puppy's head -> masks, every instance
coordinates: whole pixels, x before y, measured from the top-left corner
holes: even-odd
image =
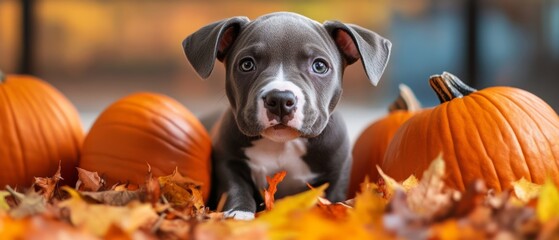
[[[278,142],[286,141],[299,137],[313,137],[319,135],[327,125],[331,113],[339,101],[342,91],[342,77],[344,68],[360,59],[369,79],[376,85],[388,61],[391,46],[390,42],[373,32],[355,25],[345,24],[335,21],[329,21],[322,24],[297,14],[283,12],[266,15],[252,21],[245,17],[236,17],[216,22],[206,26],[189,36],[183,42],[184,51],[189,61],[200,76],[205,79],[210,75],[216,59],[224,63],[226,70],[226,92],[239,129],[247,136],[262,136]]]

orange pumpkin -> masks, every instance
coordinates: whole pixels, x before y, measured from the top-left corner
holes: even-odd
[[[400,84],[400,96],[389,106],[389,114],[383,118],[374,122],[365,129],[357,139],[354,145],[352,153],[353,159],[350,182],[348,192],[348,199],[355,197],[355,193],[361,189],[360,185],[368,175],[370,182],[377,182],[380,176],[377,170],[376,165],[381,166],[387,147],[398,128],[421,108],[420,104],[411,90],[405,84]]]
[[[202,193],[206,201],[209,193],[210,181],[210,158],[211,144],[209,135],[197,118],[177,101],[166,96],[152,93],[137,93],[118,100],[101,113],[93,125],[84,142],[80,167],[90,171],[95,171],[102,175],[109,184],[129,182],[136,184],[143,184],[146,180],[149,163],[154,176],[162,176],[171,174],[177,166],[180,173],[202,184]]]
[[[34,181],[34,177],[44,177],[51,176],[57,171],[60,161],[62,178],[66,179],[63,183],[72,185],[78,176],[75,168],[78,164],[80,149],[83,140],[84,134],[78,112],[68,99],[46,82],[32,76],[16,75],[3,75],[0,71],[0,186],[8,185],[22,187],[29,187]]]
[[[386,153],[382,168],[389,176],[402,180],[413,174],[420,177],[432,160],[442,153],[446,166],[446,181],[449,186],[463,191],[468,184],[477,179],[483,179],[489,187],[501,192],[511,187],[511,182],[523,177],[535,183],[542,184],[548,175],[559,184],[559,118],[555,111],[541,99],[528,92],[516,88],[506,87],[492,87],[478,91],[466,85],[453,75],[445,72],[441,75],[432,76],[429,81],[441,101],[440,105],[430,110],[426,110],[409,119],[396,133]]]

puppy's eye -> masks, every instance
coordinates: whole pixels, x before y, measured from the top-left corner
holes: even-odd
[[[317,73],[318,74],[323,74],[327,73],[329,69],[327,64],[324,60],[320,59],[318,59],[313,62],[312,67],[313,72]]]
[[[252,71],[255,70],[255,64],[253,59],[249,58],[245,58],[240,61],[239,67],[241,71],[246,72]]]

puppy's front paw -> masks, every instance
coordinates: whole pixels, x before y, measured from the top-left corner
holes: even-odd
[[[228,218],[230,217],[235,219],[236,220],[252,220],[255,218],[255,214],[253,212],[234,210],[231,210],[224,212],[224,216]]]

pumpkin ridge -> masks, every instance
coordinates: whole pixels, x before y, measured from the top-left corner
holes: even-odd
[[[97,152],[88,152],[88,156],[91,155],[102,156],[106,157],[115,158],[122,160],[133,162],[136,162],[136,160],[128,158],[122,157],[111,155],[105,153]],[[146,164],[146,174],[148,169],[147,165]],[[89,169],[84,169],[87,170]],[[147,164],[147,161],[146,162]]]
[[[16,117],[15,111],[13,107],[13,101],[9,98],[8,91],[4,90],[6,89],[0,88],[0,90],[3,90],[5,94],[3,94],[5,99],[8,104],[7,104],[9,111],[11,114],[15,132],[17,137],[17,141],[20,151],[20,155],[21,159],[26,159],[25,156],[25,152],[24,147],[21,142],[23,142],[20,129],[17,123],[17,121],[15,121],[15,115]],[[21,176],[28,176],[27,174],[27,170],[26,161],[21,161],[18,159],[19,164],[20,168],[19,171],[24,173]],[[12,87],[13,89],[13,86],[9,86]]]
[[[524,164],[526,166],[530,180],[530,181],[535,178],[532,177],[532,170],[529,165],[527,159],[526,150],[525,150],[523,145],[520,141],[518,137],[518,131],[509,123],[508,119],[498,104],[494,102],[492,98],[487,94],[480,93],[479,95],[489,101],[497,111],[503,118],[506,121],[502,121],[510,128],[513,134],[512,135],[517,144],[521,151]],[[511,171],[515,174],[517,173],[513,171]],[[500,183],[501,185],[504,183]],[[512,164],[511,167],[512,169]]]
[[[443,115],[446,120],[446,127],[447,127],[450,134],[450,138],[452,143],[452,147],[453,155],[455,157],[454,161],[456,162],[456,166],[458,167],[458,173],[460,174],[459,179],[463,180],[462,181],[458,181],[456,186],[459,186],[460,189],[466,189],[466,187],[464,183],[464,178],[462,172],[464,168],[460,162],[457,156],[459,156],[458,153],[456,143],[454,140],[454,133],[452,125],[450,121],[451,117],[449,109],[450,101],[449,103],[443,106],[442,105],[441,111],[444,111],[440,114]],[[447,175],[448,173],[448,167],[450,167],[450,163],[449,165],[447,160],[446,169]],[[455,173],[456,172],[451,170],[450,172],[451,172]],[[443,150],[446,149],[442,145]],[[444,138],[440,140],[444,141]],[[443,155],[444,157],[444,153],[443,151]]]
[[[143,128],[135,125],[129,124],[127,121],[123,122],[113,122],[105,123],[100,121],[96,123],[96,127],[103,128],[103,127],[112,126],[117,126],[133,128],[139,131],[144,132],[159,139],[163,139],[168,135],[172,135],[171,133],[167,131],[163,131],[163,133],[160,132],[156,130],[146,129]],[[179,140],[182,144],[178,145],[174,145],[175,148],[185,153],[186,149],[182,149],[180,146],[189,144],[185,140],[184,142],[182,138],[174,138]],[[157,129],[162,129],[160,124],[155,122],[157,122],[158,121],[154,121],[155,126],[157,126]],[[186,133],[185,132],[181,130],[182,135],[186,135]],[[171,124],[176,127],[178,128],[176,129],[181,129],[175,124]],[[166,139],[165,142],[167,142]],[[119,108],[114,108],[117,109]]]
[[[69,120],[70,116],[69,112],[77,114],[77,117],[75,114],[73,117],[81,121],[81,117],[79,115],[78,110],[71,104],[64,106],[70,108],[71,111],[67,111],[67,109],[63,109],[61,105],[59,104],[47,104],[52,108],[54,106],[56,111],[61,115],[63,120],[66,125],[66,132],[65,134],[71,138],[74,145],[73,152],[77,160],[76,163],[80,161],[79,160],[81,153],[80,151],[75,149],[80,149],[83,142],[83,138],[84,136],[83,131],[83,127],[80,122],[76,123],[70,119]],[[62,97],[66,98],[59,90],[51,86],[52,85],[42,84],[44,88],[45,86],[52,94],[45,94],[45,97],[50,99],[51,103],[55,103],[56,99],[53,98],[52,93],[56,93],[57,97]],[[79,140],[77,134],[72,134],[72,130],[74,133],[77,128],[81,132],[81,136],[82,140]],[[69,99],[67,99],[69,103],[71,103]],[[63,115],[62,113],[67,113]]]
[[[56,102],[49,94],[45,94],[46,91],[52,94],[56,91],[44,82],[44,84],[33,78],[29,77],[24,85],[19,86],[19,90],[22,98],[25,102],[27,106],[31,110],[33,118],[33,123],[36,127],[36,133],[42,136],[41,143],[39,149],[52,158],[59,158],[50,166],[53,168],[48,171],[56,171],[57,167],[60,166],[64,179],[70,179],[74,178],[70,175],[66,175],[69,171],[73,171],[73,169],[68,169],[66,164],[67,160],[75,159],[73,166],[77,165],[79,155],[76,150],[76,146],[72,147],[72,152],[66,152],[56,147],[51,147],[49,140],[56,139],[66,139],[69,135],[73,136],[69,139],[74,139],[74,134],[68,133],[67,131],[71,125],[66,120],[66,115]],[[37,121],[38,115],[50,116],[46,119],[56,119],[61,122],[65,122],[65,127],[61,128],[58,126],[53,125],[53,121]],[[62,129],[66,131],[60,133],[60,137],[53,129]],[[31,91],[31,87],[41,89],[44,91]],[[63,159],[63,157],[67,157],[69,159]],[[42,114],[36,114],[40,112]]]
[[[37,101],[35,96],[32,92],[28,91],[29,87],[25,86],[20,86],[18,89],[19,96],[22,100],[22,104],[25,103],[25,109],[30,109],[31,115],[35,117],[37,112],[42,112],[44,115],[43,108],[37,107],[35,103],[38,102],[43,102],[41,101]],[[47,140],[52,138],[48,138],[44,131],[40,131],[43,129],[41,121],[37,121],[33,118],[30,118],[33,122],[34,127],[38,134],[41,135],[41,145],[39,149],[42,151],[45,151],[47,156],[53,156],[53,155],[48,146]],[[54,129],[54,127],[50,124],[50,120],[47,128],[50,129]],[[36,176],[39,177],[41,176]]]
[[[519,98],[512,98],[506,95],[499,92],[497,92],[499,95],[510,100],[512,102],[520,109],[537,125],[539,132],[541,132],[543,136],[547,141],[546,141],[548,148],[548,149],[552,149],[551,144],[548,138],[548,135],[544,134],[545,132],[541,125],[539,124],[542,122],[534,120],[533,112],[539,116],[541,118],[548,120],[548,124],[554,125],[553,122],[549,121],[547,117],[543,115],[540,111],[529,111],[524,107],[526,103],[527,104],[529,105],[531,104],[526,101],[524,94],[520,96],[517,97]],[[557,170],[559,170],[559,162],[557,161],[552,161],[555,163],[556,169]],[[557,158],[554,151],[550,151],[555,160]],[[541,156],[542,151],[539,144],[538,145],[538,150]],[[525,104],[519,104],[521,100]]]
[[[101,156],[106,158],[117,159],[122,161],[121,164],[116,163],[112,163],[111,165],[111,169],[116,169],[118,165],[127,166],[129,167],[122,167],[120,168],[125,170],[132,169],[131,165],[140,165],[137,160],[132,159],[113,155],[105,154],[107,153],[92,152],[88,152],[87,156]],[[149,162],[145,161],[145,173],[147,176],[149,168],[148,166]],[[89,170],[91,170],[86,168],[90,166],[85,165],[87,166],[80,166],[80,168],[83,168],[89,171]],[[117,179],[120,181],[130,181],[130,179]],[[103,177],[103,175],[107,173],[101,172],[97,173]]]
[[[43,136],[43,147],[49,155],[60,159],[53,166],[59,165],[61,169],[64,178],[68,180],[76,178],[71,174],[76,170],[68,165],[76,166],[79,161],[81,145],[78,144],[77,135],[70,132],[71,131],[77,132],[75,129],[74,123],[68,119],[70,111],[63,109],[61,105],[56,103],[56,99],[52,97],[63,97],[62,93],[48,84],[40,82],[36,79],[31,78],[27,82],[28,86],[40,87],[46,91],[39,91],[35,92],[29,91],[30,87],[21,88],[27,92],[28,97],[33,100],[28,103],[44,103],[47,101],[49,102],[45,104],[41,104],[41,106],[34,104],[35,108],[39,107],[39,112],[43,109],[48,109],[48,111],[43,110],[42,113],[56,119],[65,125],[62,129],[64,131],[60,133],[60,137],[52,131],[48,132],[44,132],[46,128],[51,130],[55,128],[52,121],[41,121],[37,124],[49,127],[39,127],[38,130],[41,136]],[[72,144],[71,152],[62,151],[58,148],[51,148],[47,139],[62,139],[71,139],[69,144]],[[79,125],[79,132],[83,131]],[[70,161],[74,162],[72,164],[66,163]],[[51,94],[44,94],[48,91]],[[74,116],[78,119],[79,119],[79,116]],[[50,95],[52,94],[56,94],[56,96]],[[56,129],[61,129],[59,126]],[[55,171],[56,167],[52,170]]]
[[[150,135],[156,138],[157,140],[166,144],[181,152],[187,152],[188,150],[176,144],[170,142],[164,139],[158,134],[151,132],[145,130],[145,129],[135,126],[126,124],[118,123],[105,123],[103,124],[98,126],[98,128],[103,127],[115,127],[126,128],[134,130],[140,132],[140,133]]]
[[[174,114],[182,118],[192,118],[199,119],[195,115],[190,112],[184,105],[173,98],[168,96],[155,93],[140,93],[136,96],[139,96],[150,99],[154,105],[160,105],[166,108],[165,110]],[[126,105],[135,106],[154,114],[154,115],[158,115],[156,111],[149,107],[145,106],[145,104],[139,104],[138,102],[129,100],[123,102],[124,107]],[[164,101],[161,101],[161,99],[157,99],[157,97],[165,98],[167,100],[174,103],[174,104],[169,104]],[[172,106],[176,104],[183,108],[183,109],[178,108],[174,106]],[[200,129],[204,129],[201,124],[194,127],[200,127]],[[168,117],[164,116],[160,116],[168,120],[171,122]]]
[[[513,102],[518,106],[522,108],[525,112],[529,112],[525,110],[524,105],[525,104],[518,104],[520,103],[520,99],[524,99],[521,101],[527,105],[532,106],[533,106],[533,101],[527,101],[526,97],[528,97],[524,94],[518,94],[521,95],[516,98],[511,98],[508,96],[500,92],[496,92],[500,95],[507,98]],[[547,120],[547,123],[554,126],[554,127],[559,128],[559,124],[557,124],[558,122],[549,121],[551,120],[540,112],[542,111],[532,111],[532,113],[534,112],[544,119]],[[529,114],[530,118],[535,122],[539,124],[541,122],[539,121],[535,121],[535,120],[532,115],[533,114]],[[540,100],[538,104],[538,105],[542,105]],[[555,112],[552,108],[548,110]]]
[[[152,117],[154,116],[161,120],[164,120],[177,129],[178,129],[184,134],[186,133],[181,126],[180,126],[174,121],[173,121],[169,118],[160,114],[159,114],[151,108],[136,102],[128,101],[125,102],[121,103],[121,105],[117,107],[120,108],[137,108],[143,111],[150,113]],[[180,117],[181,119],[185,119],[179,113],[178,115],[175,111],[171,111],[168,109],[164,109],[169,112],[170,112],[174,115]],[[168,129],[162,128],[159,129],[162,130],[167,134],[169,135],[173,135]],[[156,121],[153,122],[159,127],[161,127],[161,124],[160,124]]]
[[[197,137],[192,136],[189,134],[180,126],[174,121],[173,121],[165,116],[163,116],[159,115],[158,117],[163,119],[165,120],[169,123],[174,126],[181,131],[182,135],[179,139],[180,139],[185,136],[187,137],[184,139],[182,139],[183,144],[187,146],[188,142],[192,142],[197,143],[198,141],[194,140],[197,138],[202,136],[195,136]],[[157,121],[153,123],[161,130],[165,130],[163,123]],[[171,135],[171,133],[167,131],[168,135]],[[197,130],[191,129],[192,131],[196,131]],[[194,144],[195,146],[200,144]],[[194,135],[199,135],[197,134],[191,134]],[[199,148],[201,147],[199,146],[198,146]],[[190,126],[185,126],[188,127]],[[187,152],[189,151],[184,151]]]
[[[501,190],[503,187],[501,183],[504,181],[503,176],[500,175],[498,170],[493,161],[493,159],[490,155],[485,146],[487,146],[480,133],[477,122],[473,116],[474,116],[471,111],[470,108],[464,108],[467,110],[470,117],[470,122],[471,120],[474,124],[475,128],[476,128],[474,132],[475,132],[478,138],[482,145],[482,148],[486,157],[487,157],[487,161],[483,164],[489,164],[492,166],[494,176],[498,179]],[[480,109],[484,109],[479,103],[472,98],[464,98],[464,102],[468,101],[469,103],[470,104],[478,106]],[[480,168],[481,166],[482,164],[480,164]]]
[[[520,159],[524,164],[528,172],[528,176],[524,176],[530,181],[533,181],[532,171],[527,161],[526,152],[518,137],[516,129],[509,123],[509,119],[507,117],[503,112],[495,103],[489,96],[486,92],[481,92],[475,96],[477,96],[482,100],[488,102],[488,105],[491,105],[495,111],[492,111],[497,113],[501,116],[503,120],[502,119],[503,124],[498,124],[499,128],[499,132],[505,140],[504,132],[508,132],[510,135],[509,139],[514,139],[515,145],[514,145],[516,149],[520,149],[520,154],[515,153]],[[510,158],[507,164],[511,168],[507,169],[515,175],[519,174],[512,164],[517,161],[511,161]],[[506,182],[500,182],[501,186]],[[506,128],[502,127],[506,124]]]
[[[426,127],[422,128],[424,132],[423,131],[423,135],[427,136],[426,139],[432,139],[431,130],[431,129],[436,127],[435,126],[434,124],[429,124],[432,122],[433,116],[435,114],[429,114],[426,123]],[[429,162],[425,162],[423,168],[418,167],[420,166],[415,166],[414,172],[418,173],[422,176],[424,169],[425,169],[429,166]],[[425,157],[424,159],[428,159],[428,161],[432,160],[430,156],[430,152],[428,151],[424,151]],[[444,151],[442,150],[444,149],[440,149],[440,152]]]
[[[209,140],[209,136],[200,132],[196,128],[192,128],[187,125],[185,125],[195,132],[197,136],[192,136],[182,127],[174,121],[168,117],[163,115],[159,114],[151,108],[137,103],[137,102],[128,101],[124,103],[119,107],[123,107],[130,106],[137,107],[152,114],[152,115],[164,120],[172,125],[177,129],[181,131],[182,135],[186,136],[191,142],[197,145],[202,144],[195,140],[196,139],[201,137]],[[177,116],[181,119],[186,119],[191,117],[197,119],[193,114],[189,114],[193,116],[188,116],[180,110],[176,109],[168,108],[167,110]],[[167,134],[172,135],[171,133],[164,128],[162,128],[160,123],[157,123],[157,125],[160,129],[165,131]],[[199,129],[204,129],[202,125]],[[182,141],[186,144],[188,142]],[[171,100],[175,99],[170,98]]]

